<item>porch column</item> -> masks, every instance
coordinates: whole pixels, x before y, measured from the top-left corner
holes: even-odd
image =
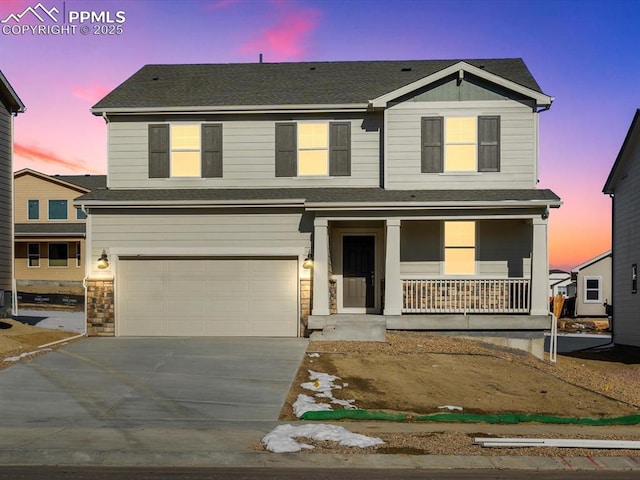
[[[402,287],[400,273],[400,227],[401,221],[398,219],[386,219],[386,226],[385,278],[385,300],[384,315],[401,315],[402,303]]]
[[[531,315],[549,315],[548,287],[548,257],[547,234],[547,220],[539,217],[532,220],[532,237],[531,290]]]
[[[328,220],[321,218],[314,218],[314,225],[313,250],[313,282],[312,315],[329,315],[329,295],[328,272]]]

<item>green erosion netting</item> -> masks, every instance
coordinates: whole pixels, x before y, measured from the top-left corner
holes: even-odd
[[[500,414],[437,413],[422,415],[413,415],[400,412],[391,412],[360,410],[339,410],[337,411],[312,411],[304,413],[300,419],[307,420],[340,420],[344,419],[359,420],[407,422],[449,422],[472,423],[511,424],[534,422],[552,424],[570,424],[596,426],[619,425],[635,425],[640,423],[640,414],[607,418],[592,418],[562,417],[550,415],[534,414],[514,414],[510,413]]]

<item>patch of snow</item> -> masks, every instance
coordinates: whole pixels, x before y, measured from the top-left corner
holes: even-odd
[[[318,353],[312,353],[308,355],[311,358],[319,358],[320,356],[320,354]]]
[[[331,441],[338,442],[340,445],[352,447],[365,448],[385,444],[381,439],[353,433],[340,426],[317,424],[313,424],[294,426],[287,424],[277,427],[272,431],[263,437],[262,442],[267,450],[276,453],[287,453],[298,452],[304,449],[313,449],[313,446],[303,443],[297,442],[295,438],[306,438],[321,441]]]
[[[436,408],[441,409],[446,409],[452,411],[463,411],[463,407],[451,405],[443,405]]]
[[[294,413],[299,419],[303,414],[310,411],[331,411],[332,407],[328,404],[322,403],[316,403],[314,398],[310,396],[302,394],[299,394],[297,399],[292,405]]]
[[[7,357],[3,360],[6,362],[17,362],[26,357],[34,355],[40,353],[50,351],[52,350],[49,348],[44,348],[46,349],[42,349],[30,352],[26,352],[21,354],[17,356],[9,357]]]

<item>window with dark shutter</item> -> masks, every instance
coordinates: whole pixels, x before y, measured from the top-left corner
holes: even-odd
[[[215,178],[223,176],[222,136],[222,124],[203,124],[201,135],[201,176],[204,178]]]
[[[329,155],[330,159],[329,170],[329,175],[334,176],[351,176],[351,139],[350,130],[351,124],[348,122],[332,122],[330,125],[330,150]]]
[[[149,178],[169,178],[170,174],[170,153],[169,124],[150,124],[148,128],[149,152],[148,164]]]
[[[478,119],[478,172],[496,172],[500,171],[500,116],[480,116]]]
[[[297,150],[296,131],[297,127],[295,123],[276,123],[275,148],[275,177],[295,177],[297,174]]]
[[[423,117],[421,124],[421,173],[438,173],[443,172],[443,117]]]

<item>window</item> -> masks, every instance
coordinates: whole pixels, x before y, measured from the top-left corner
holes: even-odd
[[[49,243],[49,267],[68,267],[68,243]]]
[[[601,277],[585,277],[584,282],[584,303],[601,303]]]
[[[638,275],[637,264],[632,264],[632,273],[631,277],[632,281],[632,289],[631,293],[636,295],[637,291],[637,285]]]
[[[317,176],[351,176],[351,122],[302,122],[300,123],[276,123],[276,132],[275,173],[276,177]]]
[[[475,264],[476,226],[474,221],[444,221],[444,273],[454,275],[475,274]]]
[[[76,266],[77,267],[81,267],[81,242],[76,242],[75,245]]]
[[[149,178],[194,177],[208,178],[222,177],[222,124],[179,124],[152,124],[148,126]]]
[[[67,200],[49,200],[48,205],[49,205],[48,216],[49,220],[67,220],[68,216],[67,204]]]
[[[27,248],[27,255],[28,253],[27,263],[29,268],[38,268],[40,265],[40,243],[28,243]]]
[[[87,218],[87,216],[85,212],[79,207],[76,207],[76,219],[79,220],[83,220]]]
[[[299,123],[298,128],[298,176],[313,175],[328,175],[328,152],[329,132],[327,123]]]
[[[28,220],[38,220],[39,218],[39,200],[28,200]]]
[[[422,117],[421,136],[421,173],[466,172],[476,171],[481,172],[496,172],[500,170],[500,116],[482,116],[478,117]]]

